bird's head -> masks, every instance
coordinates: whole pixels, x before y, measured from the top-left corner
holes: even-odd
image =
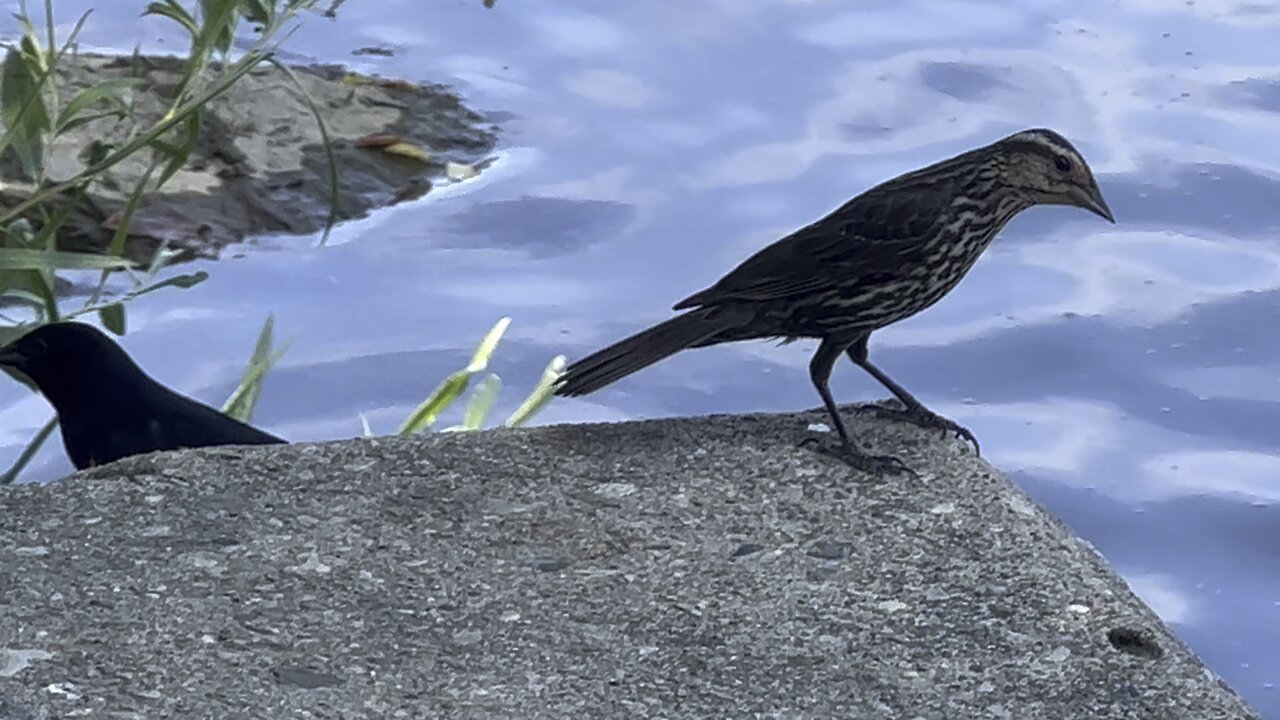
[[[1033,204],[1050,204],[1074,206],[1088,210],[1113,223],[1114,218],[1085,159],[1073,145],[1058,133],[1047,129],[1029,129],[1009,136],[993,144],[990,149],[1001,166],[1004,177]]]
[[[91,387],[111,387],[122,376],[127,376],[136,366],[120,346],[95,327],[77,322],[59,322],[39,326],[0,348],[0,366],[18,371],[31,380],[56,406],[63,395],[84,392]]]

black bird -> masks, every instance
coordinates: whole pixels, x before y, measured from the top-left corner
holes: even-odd
[[[146,374],[119,345],[93,326],[74,322],[44,324],[0,349],[0,365],[21,372],[35,384],[56,410],[66,451],[77,470],[103,464],[125,457],[155,451],[221,445],[286,443],[284,440],[240,422],[215,409],[169,390]]]
[[[935,414],[868,360],[868,340],[873,331],[912,316],[934,304],[959,283],[1004,225],[1021,211],[1036,205],[1068,205],[1084,208],[1114,223],[1113,217],[1084,158],[1064,137],[1049,129],[1030,129],[884,182],[851,199],[825,217],[763,248],[710,287],[674,305],[684,313],[603,349],[569,366],[559,380],[556,395],[584,396],[681,350],[743,340],[816,338],[821,341],[808,370],[842,443],[842,455],[853,465],[870,471],[903,469],[896,459],[863,454],[853,447],[827,384],[835,362],[843,353],[893,393],[904,407],[901,411],[875,405],[876,412],[924,427],[953,432],[979,446],[970,430]]]

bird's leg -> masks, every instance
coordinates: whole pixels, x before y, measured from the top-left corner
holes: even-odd
[[[812,359],[809,368],[811,379],[822,400],[843,445],[850,445],[851,442],[829,387],[829,378],[834,366],[835,359],[840,355],[840,348],[830,341],[824,339]]]
[[[952,434],[972,444],[976,455],[980,455],[980,445],[975,435],[967,428],[954,421],[932,412],[904,388],[869,361],[866,336],[853,345],[846,351],[852,361],[867,372],[890,391],[904,406],[903,411],[876,405],[865,406],[859,410],[872,413],[880,417],[907,422],[928,429],[939,429]]]
[[[894,457],[871,455],[861,451],[851,442],[829,387],[829,378],[835,362],[843,351],[843,346],[828,339],[823,339],[810,364],[811,379],[821,398],[840,440],[840,447],[831,450],[812,438],[807,438],[800,446],[810,446],[821,454],[832,456],[859,470],[874,474],[911,472],[901,461]]]

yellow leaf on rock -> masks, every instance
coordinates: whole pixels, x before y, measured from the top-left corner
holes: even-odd
[[[430,161],[430,154],[425,150],[409,143],[401,142],[397,142],[381,148],[383,152],[413,159],[426,163]]]

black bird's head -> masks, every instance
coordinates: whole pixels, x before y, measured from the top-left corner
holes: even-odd
[[[32,381],[57,409],[68,399],[91,400],[85,396],[118,389],[135,382],[138,376],[146,377],[122,348],[104,333],[90,325],[76,322],[58,322],[37,327],[0,349],[0,365],[20,372]]]
[[[1029,129],[1011,135],[991,145],[988,149],[1001,167],[1003,179],[1026,198],[1029,204],[1049,204],[1075,206],[1088,210],[1113,223],[1114,218],[1099,188],[1091,170],[1078,150],[1060,134],[1048,129]]]

